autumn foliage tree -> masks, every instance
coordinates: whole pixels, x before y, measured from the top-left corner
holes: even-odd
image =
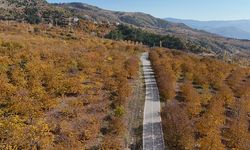
[[[128,72],[129,75],[127,76],[130,78],[134,78],[138,76],[139,64],[139,62],[138,57],[130,57],[130,58],[126,60],[125,64],[125,68]]]
[[[96,149],[123,149],[124,145],[123,137],[126,131],[126,124],[123,119],[126,114],[126,110],[125,103],[131,93],[130,80],[137,77],[139,70],[138,51],[145,49],[139,45],[127,44],[129,43],[106,40],[93,36],[79,29],[73,29],[77,32],[63,28],[55,28],[48,29],[39,25],[34,26],[41,31],[34,34],[32,31],[26,32],[27,28],[35,28],[32,25],[16,24],[7,27],[0,22],[0,29],[6,28],[3,34],[8,36],[8,39],[0,35],[0,145],[0,149]],[[69,37],[74,35],[74,39]],[[109,134],[105,132],[109,130]]]
[[[222,144],[221,139],[221,133],[220,129],[223,125],[225,120],[223,104],[224,104],[223,100],[221,100],[219,96],[215,96],[211,101],[211,103],[208,109],[208,110],[199,121],[197,124],[197,129],[201,137],[198,139],[200,145],[199,145],[201,149],[221,149],[221,150],[225,149],[225,146]]]
[[[194,133],[192,125],[185,110],[180,107],[176,102],[169,102],[164,109],[162,113],[163,121],[164,134],[166,145],[167,145],[169,149],[177,150],[190,150],[194,149],[195,145],[195,141],[193,135]]]
[[[231,149],[240,149],[245,150],[249,149],[249,110],[250,74],[249,67],[244,67],[229,64],[215,58],[203,57],[199,57],[185,53],[180,51],[161,48],[154,48],[150,53],[150,60],[155,71],[161,96],[165,99],[171,98],[173,102],[165,102],[162,114],[163,126],[163,130],[165,134],[165,140],[170,149],[199,149],[203,150],[214,149],[218,150]],[[189,144],[185,143],[187,140]]]
[[[187,82],[184,83],[181,87],[182,94],[184,98],[184,100],[186,103],[188,112],[189,112],[190,117],[198,116],[201,111],[201,106],[200,95],[198,93],[193,87],[192,83],[187,81]]]
[[[151,54],[150,52],[150,58],[152,61],[154,70],[156,73],[157,83],[159,87],[160,93],[163,99],[168,100],[170,100],[174,98],[175,96],[175,83],[176,79],[175,74],[173,71],[173,70],[168,69],[163,65],[158,62],[159,58],[159,57],[156,52],[152,52]]]

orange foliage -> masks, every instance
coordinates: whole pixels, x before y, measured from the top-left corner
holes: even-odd
[[[143,47],[132,45],[122,42],[117,42],[101,39],[76,29],[68,31],[66,28],[54,28],[48,29],[39,26],[34,27],[39,29],[39,33],[28,32],[28,28],[35,28],[32,26],[21,24],[16,24],[9,28],[5,28],[0,35],[0,140],[0,149],[81,149],[83,148],[90,149],[94,147],[102,148],[103,143],[98,142],[101,133],[101,129],[105,128],[105,124],[109,125],[110,134],[104,134],[103,142],[111,146],[108,142],[109,137],[112,137],[113,141],[119,141],[119,146],[123,146],[124,123],[121,115],[115,117],[115,112],[117,107],[122,107],[131,91],[127,74],[136,79],[139,69],[137,55],[139,49],[143,51]],[[106,119],[110,114],[112,119]],[[6,26],[0,23],[1,28]],[[99,30],[94,27],[90,30]]]
[[[165,135],[165,140],[172,149],[199,149],[203,150],[212,149],[220,150],[229,149],[240,149],[245,150],[249,149],[250,132],[249,131],[249,117],[250,104],[249,100],[250,86],[250,68],[242,68],[236,65],[231,65],[217,59],[197,56],[174,50],[155,48],[150,53],[150,58],[154,67],[161,96],[166,99],[169,98],[173,99],[172,103],[166,102],[162,115],[163,121],[163,128]],[[189,141],[189,144],[188,144],[184,141]]]

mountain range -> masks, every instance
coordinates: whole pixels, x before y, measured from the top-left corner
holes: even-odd
[[[240,39],[246,39],[250,40],[250,20],[241,20],[223,21],[205,21],[189,20],[181,19],[169,18],[165,18],[166,22],[167,21],[178,23],[183,23],[191,27],[196,29],[203,30],[226,37]]]
[[[59,25],[65,26],[68,23],[65,23],[69,17],[77,17],[81,19],[87,20],[98,24],[105,23],[116,25],[117,24],[124,24],[159,34],[168,35],[174,36],[179,38],[187,45],[194,47],[197,51],[202,52],[207,52],[217,54],[224,54],[226,50],[226,52],[230,54],[235,54],[243,56],[250,56],[250,41],[246,40],[239,40],[231,38],[227,38],[205,31],[192,28],[182,23],[177,23],[173,21],[167,21],[163,19],[157,18],[151,15],[140,12],[127,12],[113,11],[102,9],[97,7],[82,3],[70,3],[50,4],[43,0],[2,0],[0,3],[0,19],[5,20],[25,20],[31,23],[39,23],[43,21],[55,23],[55,22]]]

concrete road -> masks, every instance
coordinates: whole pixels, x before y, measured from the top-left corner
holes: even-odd
[[[146,90],[145,104],[144,108],[143,129],[143,150],[164,150],[165,148],[163,135],[162,128],[161,118],[160,113],[161,109],[160,104],[159,92],[155,78],[153,69],[152,69],[150,60],[148,58],[148,53],[143,53],[141,57],[141,59],[143,70],[145,80]]]

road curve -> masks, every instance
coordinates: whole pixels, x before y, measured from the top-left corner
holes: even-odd
[[[142,54],[141,59],[146,88],[146,93],[144,110],[143,127],[143,150],[164,150],[165,148],[164,140],[163,136],[161,118],[160,113],[161,109],[160,104],[159,92],[155,78],[153,69],[152,68],[151,63],[149,59],[149,54],[146,52]]]

